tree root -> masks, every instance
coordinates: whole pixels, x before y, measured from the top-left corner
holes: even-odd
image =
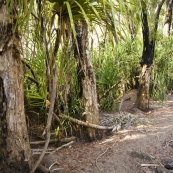
[[[34,173],[44,156],[48,147],[50,139],[50,128],[52,120],[53,114],[54,105],[55,101],[56,94],[57,82],[57,71],[55,67],[54,71],[53,82],[54,85],[52,87],[52,91],[50,101],[51,104],[50,105],[48,115],[46,127],[44,131],[44,134],[46,134],[46,139],[44,147],[42,152],[38,159],[31,170],[30,173]]]

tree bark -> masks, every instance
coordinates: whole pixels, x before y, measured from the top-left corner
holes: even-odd
[[[143,43],[143,50],[142,59],[140,63],[142,67],[142,74],[141,74],[139,87],[137,95],[136,103],[135,103],[138,108],[142,110],[147,111],[149,108],[149,92],[150,80],[150,76],[151,66],[153,62],[155,45],[157,28],[158,28],[158,24],[159,16],[161,9],[162,6],[165,1],[166,0],[160,0],[159,3],[158,3],[155,11],[154,26],[151,30],[149,28],[147,14],[147,8],[145,3],[144,0],[141,1],[142,11],[142,15],[141,13],[142,19],[142,25]]]
[[[173,0],[167,0],[166,13],[164,24],[163,33],[164,36],[169,37],[170,33],[170,29],[172,20],[172,8]]]
[[[0,39],[1,37],[0,44],[0,166],[3,173],[7,172],[23,173],[23,172],[27,173],[30,171],[31,163],[31,154],[29,140],[26,123],[24,111],[23,82],[23,69],[21,60],[20,47],[19,37],[16,25],[16,9],[13,9],[9,16],[6,6],[3,0],[0,0]],[[13,5],[17,6],[14,1]]]
[[[76,25],[76,34],[77,32],[76,43],[74,53],[77,63],[77,69],[78,79],[80,91],[79,95],[82,101],[82,103],[84,110],[83,115],[85,116],[85,120],[86,122],[94,124],[99,125],[99,115],[97,98],[96,87],[96,80],[94,71],[91,58],[90,55],[88,43],[88,28],[86,22],[83,21]],[[93,128],[88,127],[87,129],[87,133],[90,141],[96,138],[97,130]]]

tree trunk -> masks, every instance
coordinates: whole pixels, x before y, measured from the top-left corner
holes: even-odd
[[[82,103],[84,110],[83,114],[85,117],[85,121],[94,124],[99,125],[99,115],[97,98],[96,87],[96,81],[94,72],[92,62],[90,55],[88,41],[88,28],[86,22],[83,21],[76,25],[76,31],[77,35],[76,42],[77,42],[75,46],[74,55],[76,59],[77,63],[77,68],[78,80],[80,88],[80,95],[82,102]],[[97,130],[92,128],[87,128],[87,133],[90,140],[92,140],[96,138]]]
[[[165,0],[160,0],[160,2],[158,3],[155,11],[154,26],[151,30],[150,32],[149,28],[147,14],[147,8],[145,3],[144,0],[141,0],[142,12],[142,25],[143,43],[143,51],[141,63],[142,69],[142,75],[141,73],[139,88],[135,105],[140,109],[146,111],[149,109],[149,92],[150,80],[150,76],[151,66],[153,62],[155,45],[156,38],[156,34],[158,25],[159,16],[161,8]]]
[[[142,73],[140,79],[140,85],[137,95],[136,106],[140,109],[145,111],[149,109],[149,90],[150,80],[150,76],[151,66],[147,67],[147,65],[144,65],[142,68]]]
[[[23,71],[20,54],[19,45],[19,36],[17,32],[17,28],[14,32],[14,27],[16,26],[14,14],[11,14],[13,18],[9,19],[9,15],[3,0],[0,0],[0,28],[1,26],[0,33],[0,86],[0,166],[3,173],[7,172],[23,173],[27,173],[30,171],[31,163],[31,154],[28,135],[25,117],[24,110],[23,85]]]
[[[168,37],[170,34],[170,30],[172,18],[172,8],[173,0],[169,0],[167,1],[166,14],[164,23],[163,34],[164,36]]]

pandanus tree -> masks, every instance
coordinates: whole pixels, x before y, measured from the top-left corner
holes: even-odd
[[[0,62],[0,121],[1,128],[0,131],[1,137],[0,144],[1,142],[0,151],[1,171],[5,172],[5,169],[13,172],[30,172],[31,165],[31,154],[26,126],[24,110],[23,87],[23,70],[21,61],[22,51],[20,45],[20,38],[18,30],[18,26],[22,23],[26,24],[24,18],[29,20],[29,14],[23,16],[23,11],[31,13],[33,9],[34,0],[29,1],[29,5],[26,1],[4,1],[0,0],[0,5],[1,15],[0,22],[1,28],[0,33],[1,37]],[[75,27],[75,23],[87,21],[87,25],[92,21],[102,22],[100,16],[105,17],[102,13],[107,1],[101,3],[97,2],[95,3],[99,6],[94,7],[92,3],[95,1],[53,1],[53,8],[50,7],[48,2],[44,1],[38,0],[37,4],[39,12],[37,17],[33,12],[32,15],[38,21],[37,26],[41,26],[42,31],[39,31],[40,36],[39,41],[44,42],[42,46],[45,46],[47,69],[48,69],[47,76],[49,85],[48,90],[53,97],[47,97],[51,100],[50,110],[52,111],[54,104],[51,99],[56,96],[56,92],[51,92],[56,90],[56,84],[55,76],[56,72],[55,68],[56,56],[60,44],[66,50],[64,45],[68,46],[73,34],[75,45],[78,50],[81,47],[80,42],[77,41]],[[95,78],[92,65],[91,58],[86,54],[87,46],[83,41],[81,50],[77,52],[76,62],[81,61],[82,57],[84,60],[82,66],[87,74],[84,79],[82,78],[83,91],[82,97],[84,108],[84,114],[87,115],[86,121],[89,121],[96,124],[99,124],[98,108],[97,103]],[[54,39],[54,46],[50,53],[48,52],[51,44],[47,41],[53,25],[50,25],[50,32],[44,36],[46,28],[48,31],[48,26],[43,24],[43,18],[42,14],[47,10],[43,8],[45,3],[53,14],[50,18],[52,23],[56,22],[55,16],[58,16],[58,23],[56,23],[57,28],[54,28],[56,32]],[[87,40],[87,26],[85,22],[83,30],[82,39]],[[95,137],[96,131],[92,129],[88,129],[88,136],[92,139]],[[36,164],[32,169],[31,172],[34,172],[44,154],[43,153]],[[47,140],[45,147],[47,147],[50,138],[50,134],[47,130]],[[51,119],[49,119],[47,128],[45,129],[49,130]],[[24,16],[23,20],[19,20],[19,17]],[[102,16],[98,13],[99,9]],[[92,92],[95,94],[91,97]],[[95,19],[99,17],[99,21]],[[84,66],[86,62],[88,66]],[[91,96],[87,96],[87,92]],[[22,28],[20,27],[20,33]],[[31,31],[30,27],[29,31]]]
[[[99,125],[99,115],[97,98],[96,85],[96,80],[89,49],[88,36],[88,30],[87,23],[84,21],[80,21],[76,26],[76,34],[77,32],[76,43],[74,53],[77,62],[77,66],[78,80],[80,89],[80,93],[79,97],[80,97],[82,101],[82,105],[84,108],[83,116],[85,117],[85,121],[94,124]],[[95,129],[89,128],[87,129],[88,133],[89,139],[92,140],[96,138],[96,133]]]
[[[173,0],[167,0],[166,3],[166,13],[165,18],[163,31],[163,35],[167,37],[170,35],[170,30],[172,19],[172,10]]]
[[[165,0],[160,0],[158,3],[154,2],[156,5],[154,16],[154,25],[149,27],[148,18],[148,13],[146,1],[142,0],[141,3],[142,12],[141,13],[142,24],[143,44],[143,50],[141,63],[142,71],[140,78],[140,84],[137,96],[136,104],[138,108],[145,111],[149,109],[149,94],[150,78],[150,74],[153,61],[154,57],[155,44],[156,40],[156,34],[158,26],[158,22],[161,9],[163,4]]]
[[[18,1],[14,1],[7,3],[8,1],[0,0],[0,35],[1,39],[0,44],[0,156],[1,172],[12,172],[19,173],[24,172],[29,173],[31,166],[31,154],[28,135],[25,118],[24,108],[23,85],[23,69],[21,60],[22,56],[21,52],[22,52],[18,25],[19,17],[19,9],[20,7]]]
[[[54,3],[53,9],[54,11],[54,15],[58,15],[58,26],[59,24],[58,30],[59,38],[60,44],[63,45],[64,54],[68,55],[67,54],[68,47],[72,44],[72,48],[74,51],[74,56],[76,60],[76,64],[79,88],[79,92],[78,94],[81,101],[81,104],[83,111],[80,118],[84,119],[86,122],[94,124],[99,125],[99,113],[97,99],[96,85],[96,81],[89,48],[88,41],[88,34],[89,28],[93,30],[92,22],[99,24],[105,24],[105,17],[102,13],[106,8],[110,9],[108,2],[103,0],[99,1],[92,1],[94,0],[86,1],[81,0],[75,1],[60,1],[50,0],[50,2]],[[87,128],[87,137],[91,140],[95,139],[97,132],[95,129]]]

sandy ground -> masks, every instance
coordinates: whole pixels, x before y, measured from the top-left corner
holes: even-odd
[[[130,93],[130,99],[124,102],[123,101],[122,110],[125,111],[129,111],[138,117],[146,119],[148,123],[144,125],[135,126],[129,127],[126,129],[115,132],[101,140],[90,143],[83,142],[81,141],[77,141],[67,148],[64,148],[55,153],[50,155],[46,155],[42,163],[45,163],[48,168],[51,164],[56,162],[56,166],[52,167],[51,170],[59,168],[53,172],[62,173],[155,173],[155,167],[151,166],[141,166],[141,164],[157,164],[162,165],[162,159],[167,158],[173,157],[173,149],[171,145],[173,138],[173,96],[168,96],[168,101],[162,104],[155,102],[151,102],[151,111],[147,112],[143,112],[133,107],[134,100],[135,98],[133,97],[134,93]],[[108,116],[108,114],[102,114],[101,117]],[[112,113],[111,116],[115,116]]]

